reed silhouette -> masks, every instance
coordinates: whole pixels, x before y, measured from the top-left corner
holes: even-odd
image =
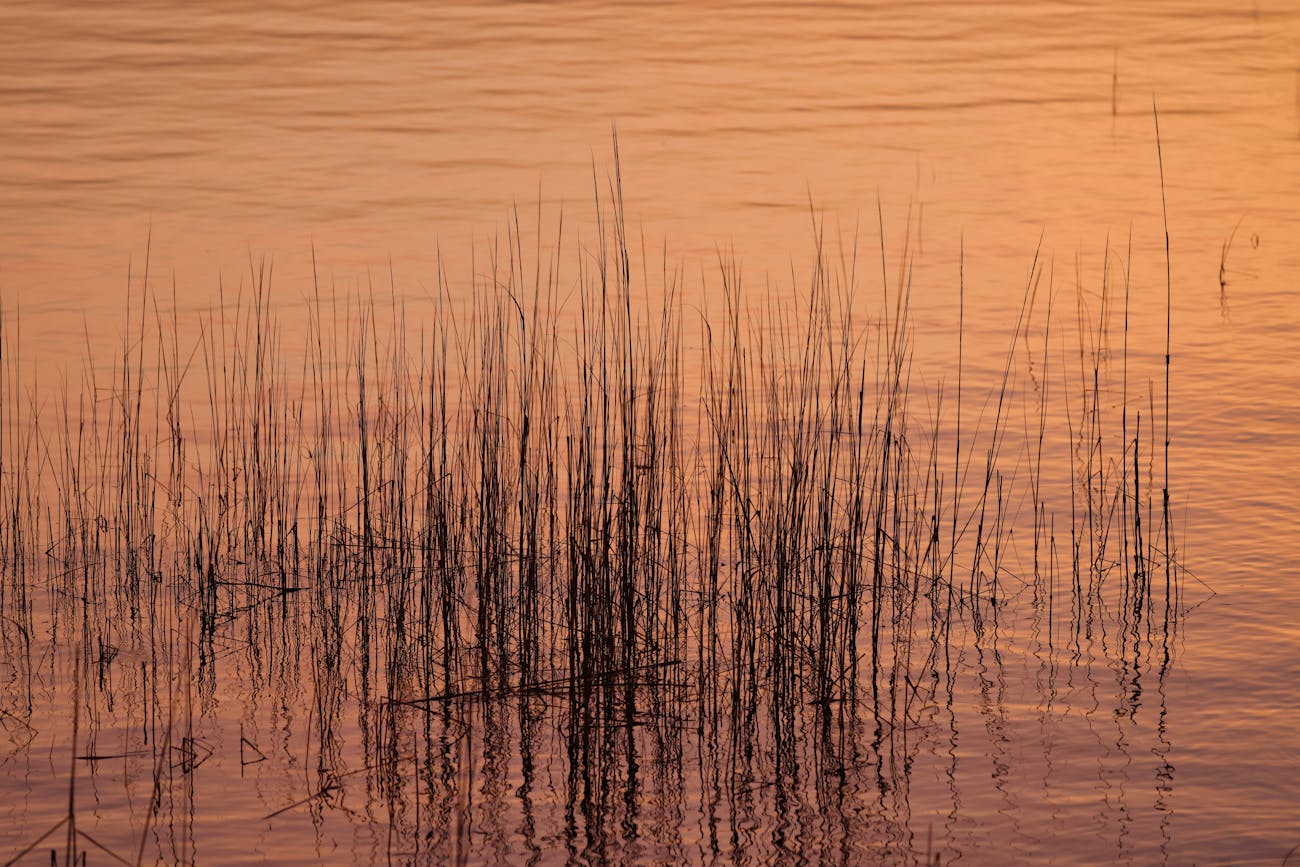
[[[19,315],[0,310],[0,610],[11,693],[2,712],[8,725],[34,727],[48,701],[72,711],[66,817],[12,858],[199,860],[200,768],[214,755],[239,753],[238,774],[292,768],[298,782],[259,819],[268,829],[305,812],[318,832],[335,812],[370,829],[365,857],[410,860],[541,858],[556,845],[572,860],[782,857],[936,863],[959,856],[958,707],[973,706],[990,740],[994,783],[1008,800],[1008,668],[1022,659],[1042,727],[1074,699],[1061,679],[1085,678],[1099,707],[1097,664],[1113,673],[1113,700],[1132,721],[1154,682],[1161,701],[1159,733],[1148,733],[1169,779],[1162,692],[1184,610],[1169,480],[1169,346],[1159,370],[1143,372],[1129,352],[1130,255],[1106,263],[1099,295],[1078,290],[1074,324],[1061,320],[1054,265],[1034,252],[1015,323],[996,341],[966,339],[966,286],[958,286],[958,363],[950,382],[914,382],[911,245],[879,252],[880,286],[868,289],[856,248],[828,239],[814,211],[814,268],[786,294],[754,295],[734,258],[721,252],[711,282],[724,314],[715,320],[687,313],[680,272],[665,266],[659,288],[638,275],[617,167],[596,195],[596,233],[568,274],[563,221],[552,249],[527,251],[517,213],[471,286],[456,286],[440,268],[432,315],[413,336],[396,290],[347,297],[316,281],[302,347],[289,347],[266,265],[191,326],[145,282],[129,296],[122,347],[107,381],[89,349],[80,387],[25,382]],[[116,783],[136,801],[115,839],[89,837],[77,780],[111,759],[123,769]],[[917,761],[940,755],[952,805],[947,828],[917,825],[909,801]],[[1124,319],[1118,360],[1111,347],[1114,306]],[[972,386],[971,358],[998,373]],[[230,677],[248,682],[232,714]],[[1115,752],[1129,750],[1121,713]]]

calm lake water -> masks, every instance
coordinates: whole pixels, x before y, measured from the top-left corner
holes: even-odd
[[[841,860],[849,862],[1298,863],[1300,840],[1300,625],[1300,445],[1300,9],[1289,3],[542,4],[230,3],[41,3],[0,7],[0,300],[5,316],[4,515],[25,515],[41,537],[25,558],[6,553],[0,720],[0,858],[19,854],[72,811],[88,861],[250,863],[484,860]],[[218,331],[271,268],[268,312],[280,331],[272,352],[290,395],[308,383],[318,295],[355,320],[359,297],[419,356],[420,340],[485,294],[494,273],[548,271],[558,245],[554,335],[576,333],[582,272],[610,230],[614,129],[635,292],[651,309],[667,281],[682,309],[681,377],[689,393],[706,378],[700,320],[726,322],[720,260],[739,262],[742,308],[787,310],[805,302],[819,244],[839,274],[853,269],[865,317],[884,317],[900,283],[910,285],[910,410],[921,423],[953,402],[960,335],[968,427],[985,435],[1005,362],[1017,401],[1001,466],[1008,489],[1024,490],[1038,471],[1058,490],[1054,536],[1068,572],[1072,468],[1077,482],[1089,405],[1118,423],[1124,270],[1131,286],[1129,424],[1142,424],[1141,477],[1162,486],[1165,326],[1171,324],[1168,469],[1182,594],[1161,616],[1128,617],[1064,583],[1050,609],[1027,579],[1034,495],[1019,493],[1006,570],[1024,580],[999,620],[952,614],[941,642],[891,620],[893,713],[822,714],[849,699],[761,695],[759,721],[741,725],[724,684],[744,682],[737,644],[712,663],[649,655],[619,669],[626,732],[575,744],[575,731],[616,732],[610,704],[584,729],[563,658],[539,681],[537,702],[474,682],[437,712],[379,721],[380,699],[401,693],[402,672],[367,675],[394,621],[375,615],[376,637],[357,638],[371,601],[347,597],[336,659],[309,637],[314,612],[214,596],[221,618],[182,594],[160,620],[115,596],[65,588],[52,552],[75,534],[57,506],[45,511],[13,495],[25,467],[55,502],[66,502],[71,434],[98,404],[100,437],[119,424],[124,330],[178,346],[189,471],[250,499],[253,457],[205,451],[258,413],[215,415],[207,406],[281,406],[284,392],[210,391]],[[115,446],[95,452],[87,502],[116,504],[119,517],[82,512],[77,525],[121,536],[146,507],[108,493],[124,461]],[[1080,315],[1103,324],[1105,389],[1088,405],[1091,364],[1068,339]],[[316,430],[297,441],[285,414],[286,479],[321,463]],[[1033,401],[1044,368],[1053,420],[1036,468]],[[142,541],[204,513],[202,504],[143,519]],[[24,856],[39,864],[68,850],[68,822]],[[715,625],[686,614],[682,651],[697,655]],[[164,373],[149,386],[146,439],[166,413]],[[1133,459],[1113,426],[1104,439],[1113,470]],[[1033,268],[1040,288],[1023,331],[1016,319]],[[1161,158],[1170,250],[1168,319]],[[44,434],[31,441],[14,432],[36,415]],[[723,595],[734,605],[750,579],[738,576]],[[140,370],[166,366],[150,348]],[[347,343],[320,366],[350,359]],[[200,489],[183,473],[172,491]]]

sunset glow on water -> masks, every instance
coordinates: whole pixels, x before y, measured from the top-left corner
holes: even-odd
[[[1284,864],[1300,858],[1297,602],[1300,399],[1300,12],[1288,4],[917,4],[45,3],[0,9],[0,860],[26,863],[698,862]]]

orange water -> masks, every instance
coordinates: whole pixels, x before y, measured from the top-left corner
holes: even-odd
[[[733,251],[753,292],[781,294],[810,266],[817,220],[836,246],[858,247],[863,284],[878,288],[882,226],[888,283],[911,253],[918,379],[932,385],[952,369],[959,261],[965,266],[968,364],[996,372],[1036,248],[1072,324],[1077,287],[1095,300],[1104,254],[1123,259],[1131,239],[1137,351],[1162,355],[1166,267],[1154,106],[1158,108],[1172,266],[1171,476],[1184,523],[1182,558],[1203,584],[1177,639],[1176,665],[1136,699],[1122,696],[1104,657],[1075,667],[1081,679],[1048,692],[1031,652],[991,663],[973,650],[969,703],[910,788],[911,803],[889,807],[917,837],[910,847],[992,864],[1009,851],[1024,860],[1279,863],[1300,840],[1297,645],[1300,373],[1293,356],[1300,314],[1300,12],[1286,4],[983,4],[564,4],[236,3],[39,4],[0,8],[0,300],[22,318],[21,366],[51,400],[59,369],[78,370],[87,352],[105,367],[118,351],[128,288],[148,283],[164,311],[176,304],[182,336],[197,340],[197,315],[250,284],[250,261],[274,260],[274,306],[287,333],[301,337],[314,272],[328,293],[403,297],[417,329],[436,285],[439,254],[452,287],[468,285],[517,211],[525,237],[545,248],[563,224],[573,247],[595,239],[593,182],[603,191],[612,168],[611,131],[616,126],[627,214],[649,270],[680,267],[686,305],[717,312],[717,251]],[[214,756],[195,772],[194,854],[201,862],[381,859],[387,831],[367,817],[364,791],[322,815],[260,818],[309,794],[302,776],[305,707],[263,714],[236,679],[208,715]],[[66,730],[38,711],[37,735],[7,717],[0,773],[0,855],[18,851],[60,817],[66,805]],[[706,800],[689,768],[678,813],[657,801],[660,854],[705,857]],[[102,768],[82,809],[94,835],[141,826],[141,794]],[[523,856],[516,757],[482,814],[463,804],[464,823],[498,829],[497,851]],[[247,717],[282,729],[282,760],[240,768],[237,724]],[[764,801],[740,840],[763,857],[790,820]],[[537,836],[546,861],[558,857],[562,806],[538,794]],[[813,853],[835,854],[836,830],[812,819],[798,826]],[[468,830],[463,848],[485,858],[492,853]],[[482,750],[474,736],[450,752]]]

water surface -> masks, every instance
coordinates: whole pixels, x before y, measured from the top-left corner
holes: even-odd
[[[1027,385],[1050,290],[1058,335],[1074,329],[1078,297],[1096,321],[1103,277],[1111,281],[1110,350],[1119,348],[1118,277],[1131,267],[1135,407],[1162,418],[1166,269],[1156,106],[1172,261],[1171,467],[1187,612],[1132,654],[1117,650],[1124,624],[1062,649],[1043,650],[1030,606],[998,636],[973,630],[958,642],[950,701],[917,726],[920,746],[887,775],[842,775],[837,807],[823,783],[711,785],[709,738],[686,731],[680,757],[662,756],[636,822],[621,813],[607,842],[644,841],[644,857],[812,857],[997,860],[1279,863],[1300,840],[1293,683],[1300,674],[1292,612],[1300,592],[1294,558],[1300,377],[1292,359],[1300,315],[1300,12],[1287,4],[1027,4],[696,4],[64,3],[0,9],[0,300],[21,331],[14,402],[55,422],[65,380],[77,395],[87,354],[105,384],[120,356],[129,288],[148,287],[187,350],[203,340],[201,313],[248,295],[265,260],[286,358],[300,362],[312,296],[399,298],[412,334],[435,328],[440,267],[458,304],[480,291],[517,218],[531,265],[565,233],[560,298],[571,321],[580,249],[600,237],[595,197],[607,195],[616,127],[626,216],[646,295],[679,268],[683,310],[720,313],[719,250],[742,263],[745,293],[758,307],[808,284],[820,224],[828,251],[856,248],[864,312],[909,263],[917,395],[952,395],[960,285],[970,394],[995,384],[1036,251],[1042,274],[1035,324],[1013,366]],[[407,732],[446,804],[394,819],[382,794],[354,784],[338,800],[263,818],[316,792],[318,681],[299,690],[301,657],[282,669],[232,650],[192,708],[203,749],[175,763],[172,785],[189,784],[188,813],[153,825],[187,831],[150,841],[145,858],[369,861],[400,853],[428,826],[441,828],[419,857],[593,854],[570,839],[562,747],[543,736],[535,794],[525,795],[519,712],[471,703],[437,731]],[[71,667],[65,637],[40,636],[28,661],[7,645],[4,676],[40,687],[5,705],[1,853],[18,852],[66,812]],[[153,754],[83,764],[80,826],[133,861],[156,761]],[[125,649],[90,700],[106,755],[139,748],[130,721],[154,701]],[[365,721],[337,733],[355,769],[366,767]],[[1087,374],[1061,352],[1057,394],[1078,393]],[[698,328],[685,328],[684,378],[698,380]],[[215,435],[199,394],[188,419],[200,441]],[[885,753],[875,731],[863,731],[859,766]],[[276,757],[241,765],[240,725],[260,752]],[[1048,454],[1069,455],[1070,435],[1055,433]],[[810,731],[797,742],[820,757]]]

